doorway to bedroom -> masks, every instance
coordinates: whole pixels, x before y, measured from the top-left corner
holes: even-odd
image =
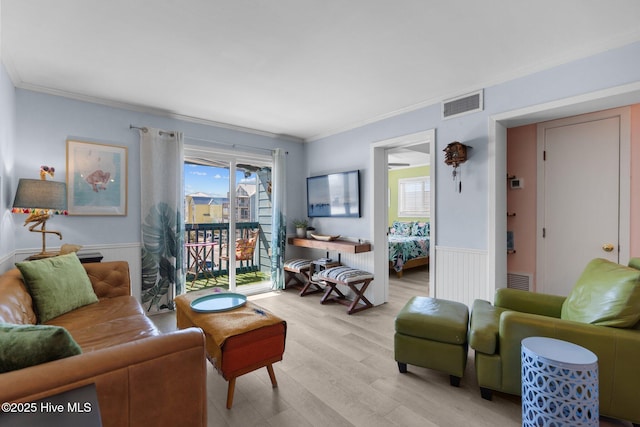
[[[407,234],[413,232],[413,224],[420,223],[420,227],[427,228],[423,233],[428,233],[427,257],[422,260],[429,262],[432,268],[421,266],[416,268],[424,269],[424,283],[428,285],[428,295],[434,296],[434,267],[435,224],[436,218],[434,206],[435,196],[435,172],[434,163],[435,129],[429,130],[373,143],[371,147],[371,156],[373,168],[372,187],[373,194],[371,205],[373,216],[371,224],[374,247],[374,272],[376,279],[381,281],[376,299],[389,300],[390,273],[394,278],[394,283],[398,281],[393,263],[390,267],[390,252],[388,243],[388,235],[392,226],[390,210],[391,204],[398,204],[398,193],[396,188],[392,197],[391,192],[389,172],[390,166],[404,167],[409,161],[399,159],[398,153],[406,153],[416,159],[425,159],[429,166],[426,175],[420,174],[411,178],[421,178],[402,182],[405,187],[398,192],[404,193],[404,197],[412,197],[402,201],[404,218],[411,222],[411,227]],[[424,215],[424,210],[428,208],[428,215]],[[415,221],[427,218],[428,221]],[[385,243],[375,245],[376,241]],[[428,195],[423,193],[428,188]],[[416,211],[419,205],[421,212]],[[417,269],[409,270],[415,273]],[[393,186],[400,186],[398,182]]]
[[[431,186],[430,177],[429,146],[428,142],[406,147],[395,147],[387,150],[388,170],[388,242],[390,274],[401,280],[407,271],[414,269],[423,273],[424,282],[428,282],[429,248],[430,192]]]

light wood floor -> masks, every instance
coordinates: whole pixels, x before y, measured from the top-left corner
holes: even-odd
[[[293,290],[254,296],[250,299],[287,321],[286,347],[283,360],[273,365],[279,387],[272,389],[266,368],[237,378],[233,407],[230,411],[225,408],[227,382],[208,364],[208,426],[271,426],[275,427],[332,426],[418,426],[422,427],[439,426],[521,426],[521,405],[518,397],[495,393],[492,402],[481,399],[475,378],[472,352],[460,388],[450,387],[448,375],[411,365],[407,374],[399,374],[393,355],[394,318],[409,298],[415,295],[428,295],[428,272],[426,267],[407,271],[401,280],[396,279],[394,273],[390,277],[390,295],[388,303],[351,315],[345,314],[346,307],[338,304],[319,305],[320,293],[301,297]],[[175,317],[172,313],[153,316],[152,320],[164,331],[175,329]],[[631,426],[615,420],[601,420],[601,426]]]

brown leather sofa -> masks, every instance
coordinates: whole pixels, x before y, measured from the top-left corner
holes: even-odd
[[[129,267],[125,261],[111,262],[83,264],[87,272],[99,301],[59,316],[45,323],[65,327],[82,349],[82,354],[0,374],[0,402],[28,402],[48,397],[89,384],[95,385],[103,426],[207,426],[206,365],[204,335],[198,327],[165,334],[161,334],[145,314],[137,300],[130,295]],[[32,301],[18,270],[14,269],[0,275],[0,322],[16,324],[36,324],[37,320]]]

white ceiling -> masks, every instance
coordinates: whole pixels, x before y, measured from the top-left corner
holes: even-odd
[[[16,87],[175,115],[187,119],[215,122],[310,140],[407,111],[581,57],[640,40],[640,0],[562,0],[270,0],[162,0],[0,0],[2,59]]]
[[[426,165],[430,164],[429,151],[429,143],[423,143],[418,145],[407,147],[409,148],[398,147],[387,150],[387,161],[390,169],[406,167],[412,167]]]

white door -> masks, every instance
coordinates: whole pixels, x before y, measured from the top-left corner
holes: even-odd
[[[540,124],[538,128],[540,154],[543,160],[539,183],[538,214],[540,222],[538,244],[538,290],[556,295],[568,295],[585,266],[591,259],[599,257],[619,263],[620,233],[620,190],[621,116],[606,112]]]

